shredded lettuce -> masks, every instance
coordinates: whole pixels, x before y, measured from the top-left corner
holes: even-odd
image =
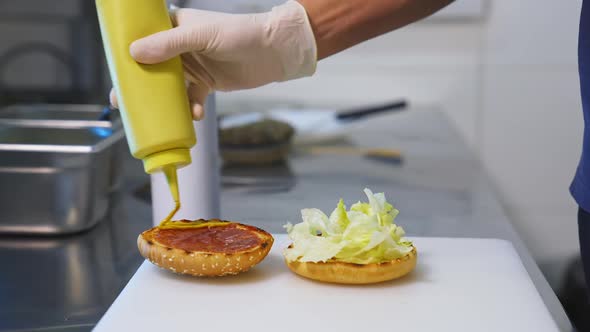
[[[301,210],[302,222],[293,225],[288,223],[285,227],[293,245],[284,251],[285,258],[289,261],[314,262],[325,262],[331,260],[360,264],[379,263],[388,261],[405,256],[412,250],[412,242],[405,238],[405,233],[402,227],[395,224],[394,221],[399,212],[395,207],[387,202],[384,193],[374,193],[369,189],[364,189],[368,202],[357,202],[347,211],[343,200],[341,199],[329,217],[317,208],[305,209]]]

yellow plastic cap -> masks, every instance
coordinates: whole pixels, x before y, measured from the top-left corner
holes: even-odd
[[[191,163],[191,158],[189,149],[180,148],[182,149],[176,149],[166,150],[159,152],[154,153],[147,156],[143,158],[144,169],[146,173],[151,174],[158,171],[162,171],[165,166],[169,166],[173,165],[178,168],[185,166]]]

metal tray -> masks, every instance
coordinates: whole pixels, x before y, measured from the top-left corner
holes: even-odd
[[[17,104],[4,107],[0,109],[0,124],[10,125],[43,127],[62,128],[105,127],[103,128],[117,128],[122,126],[121,118],[118,112],[109,109],[103,105],[87,104]]]
[[[19,104],[7,106],[0,109],[0,125],[42,128],[95,128],[95,130],[100,130],[99,128],[118,130],[122,129],[122,122],[119,112],[111,109],[103,105],[89,104]],[[111,191],[115,191],[120,188],[122,181],[122,154],[129,153],[127,142],[123,139],[118,141],[113,148],[110,170]]]
[[[111,171],[114,146],[123,139],[123,129],[95,128],[60,128],[9,126],[0,126],[0,210],[0,233],[41,234],[65,234],[85,230],[96,224],[107,213],[111,188]]]

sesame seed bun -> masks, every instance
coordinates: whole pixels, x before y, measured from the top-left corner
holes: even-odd
[[[382,282],[400,278],[408,274],[415,268],[417,261],[417,252],[415,247],[412,247],[412,251],[405,256],[388,262],[365,264],[357,264],[342,262],[335,260],[330,260],[326,262],[308,262],[292,261],[284,260],[290,270],[300,276],[322,282],[344,284],[368,284]]]
[[[213,219],[215,220],[198,220],[194,221],[182,220],[173,222],[179,227],[166,228],[154,227],[140,234],[137,240],[139,251],[143,257],[159,267],[179,274],[214,277],[237,274],[248,270],[263,260],[269,252],[274,242],[273,237],[265,231],[255,227],[238,223]],[[199,225],[194,227],[190,225]]]

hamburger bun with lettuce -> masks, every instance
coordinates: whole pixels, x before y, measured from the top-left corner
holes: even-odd
[[[346,284],[367,284],[387,281],[402,277],[413,271],[417,263],[417,251],[412,242],[405,238],[404,229],[393,222],[399,211],[387,202],[384,193],[373,194],[371,190],[364,189],[369,203],[358,202],[352,205],[348,211],[342,199],[329,217],[318,209],[302,209],[302,222],[295,225],[288,224],[285,226],[292,242],[283,252],[285,263],[291,271],[303,277],[324,282]]]

